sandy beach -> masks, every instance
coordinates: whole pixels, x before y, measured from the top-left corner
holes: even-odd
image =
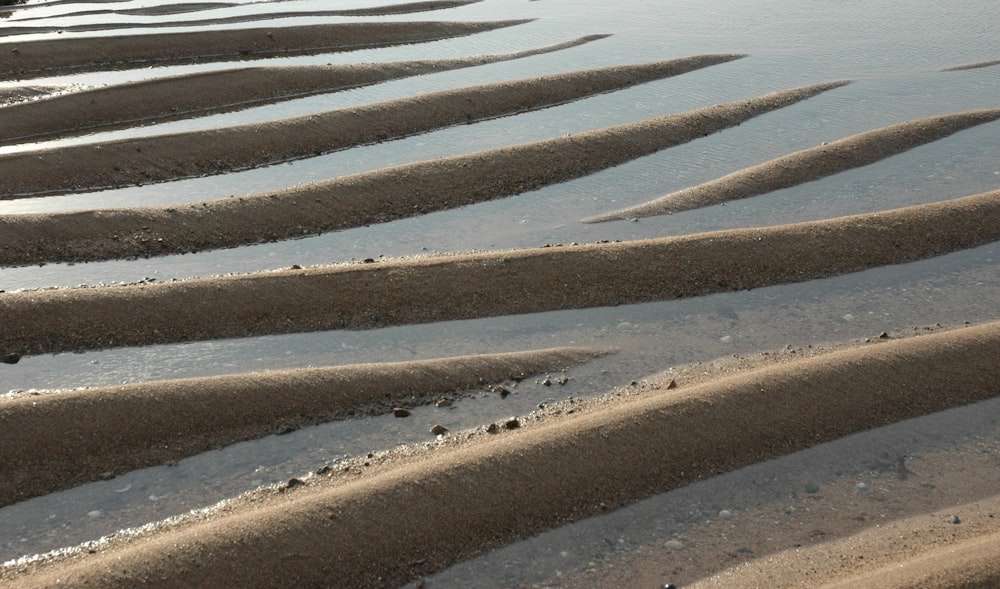
[[[920,335],[886,333],[800,354],[769,349],[715,373],[690,366],[651,376],[639,386],[461,431],[435,430],[429,441],[352,459],[147,528],[0,567],[4,587],[178,587],[319,586],[396,588],[520,540],[710,478],[864,431],[994,398],[1000,393],[1000,322],[987,317]],[[0,357],[9,366],[42,355],[333,330],[358,330],[688,299],[823,279],[961,252],[1000,240],[1000,190],[812,221],[641,239],[371,259],[151,283],[0,292]],[[586,176],[724,131],[846,87],[850,81],[834,79],[561,137],[350,174],[276,190],[192,203],[0,215],[0,264],[6,267],[156,258],[298,239],[495,201]],[[483,385],[508,392],[519,380],[614,356],[616,349],[563,342],[546,349],[417,360],[253,372],[0,396],[0,507],[234,444],[332,421],[391,414],[460,397]],[[718,53],[496,82],[250,125],[0,153],[0,199],[10,201],[233,173],[529,112],[742,61],[744,54]],[[0,135],[5,145],[191,118],[412,77],[556,53],[607,38],[597,34],[535,49],[462,58],[335,66],[242,67],[69,92],[46,98],[44,85],[9,94],[15,104],[0,107]],[[807,547],[773,551],[705,567],[714,574],[681,576],[685,587],[988,587],[1000,584],[1000,494],[963,502],[961,527],[939,510],[830,534]],[[516,26],[527,21],[371,23],[261,28],[27,41],[0,38],[0,77],[9,80],[167,64],[237,61],[426,42]],[[744,199],[869,165],[1000,118],[991,107],[915,119],[794,152],[651,201],[572,222],[587,223],[672,214]],[[617,567],[565,576],[561,586],[646,586],[643,562],[623,557]],[[435,2],[364,11],[367,16],[461,7],[466,2]]]

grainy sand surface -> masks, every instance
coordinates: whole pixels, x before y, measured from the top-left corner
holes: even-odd
[[[1000,323],[984,321],[962,328],[856,346],[701,378],[656,380],[641,393],[458,432],[440,432],[437,441],[358,459],[112,540],[0,567],[0,580],[9,587],[91,586],[96,587],[398,586],[509,543],[731,471],[870,429],[996,397],[1000,392]],[[115,287],[0,291],[0,359],[11,365],[30,355],[336,329],[360,329],[668,300],[787,284],[919,260],[1000,240],[1000,192],[994,191],[864,215],[630,241],[388,259]],[[370,225],[515,195],[617,166],[844,88],[846,81],[827,81],[554,139],[376,170],[282,190],[185,205],[0,216],[0,263],[6,266],[147,257],[236,247]],[[156,382],[0,397],[0,505],[244,440],[331,420],[412,407],[484,382],[500,382],[591,360],[612,351],[569,346],[545,350]],[[0,199],[79,192],[243,170],[561,104],[734,61],[745,56],[725,53],[578,71],[475,86],[249,126],[0,155]],[[2,108],[6,143],[30,136],[71,136],[152,119],[178,119],[384,80],[559,51],[606,37],[595,35],[536,50],[475,58],[341,67],[249,68],[101,89]],[[701,586],[833,586],[1000,586],[1000,509],[994,497],[961,508],[971,523],[940,535],[941,517],[904,519],[814,548],[773,553],[707,580]],[[0,54],[0,79],[47,77],[75,72],[320,54],[454,38],[527,23],[509,22],[376,22],[5,42]],[[600,220],[676,211],[748,197],[865,165],[1000,117],[993,109],[959,112],[882,128],[797,153],[673,195],[649,208],[611,212]],[[393,12],[442,9],[463,4],[438,2],[397,6]],[[49,89],[5,91],[3,101],[28,99]],[[607,571],[590,578],[616,585],[635,579]]]

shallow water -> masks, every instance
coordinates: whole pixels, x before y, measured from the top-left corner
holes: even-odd
[[[723,206],[633,222],[584,225],[580,219],[644,201],[801,149],[900,121],[963,110],[1000,107],[1000,66],[946,73],[945,67],[999,58],[1000,7],[993,2],[967,0],[953,3],[761,0],[751,3],[627,0],[621,2],[488,0],[458,9],[381,18],[282,19],[248,26],[389,20],[536,18],[524,25],[446,41],[340,54],[68,76],[17,82],[24,85],[96,86],[164,75],[244,66],[436,59],[531,49],[591,34],[612,33],[607,39],[551,54],[414,78],[226,114],[8,149],[12,151],[267,121],[456,87],[600,66],[668,59],[704,53],[747,53],[745,59],[557,107],[250,171],[155,185],[46,198],[0,201],[0,214],[188,202],[262,191],[381,167],[550,138],[830,80],[851,79],[853,83],[717,134],[577,180],[494,202],[306,239],[167,258],[0,269],[0,290],[186,278],[369,258],[675,235],[707,230],[778,224],[919,204],[1000,188],[1000,122],[983,125],[869,166]],[[0,391],[72,387],[301,366],[399,360],[566,345],[604,345],[621,349],[617,356],[570,370],[570,383],[557,389],[530,386],[505,400],[478,394],[447,413],[450,428],[472,427],[532,410],[539,402],[596,394],[679,364],[784,347],[847,341],[924,326],[1000,319],[1000,249],[994,244],[926,261],[819,281],[670,302],[354,332],[319,333],[34,357],[0,368]],[[124,526],[139,525],[315,469],[331,460],[428,439],[423,420],[442,417],[429,408],[411,420],[378,419],[334,424],[237,446],[182,461],[177,467],[150,469],[0,509],[0,560],[98,537]],[[97,7],[128,8],[149,3],[62,4],[18,10],[0,23],[0,48],[35,38],[56,38],[56,33],[4,38],[4,30],[37,15],[54,27],[90,22],[129,22],[137,25],[108,35],[188,29],[141,29],[141,23],[166,18],[179,21],[273,11],[330,10],[329,3],[316,0],[258,4],[164,17],[58,16]],[[383,5],[367,0],[350,7]]]

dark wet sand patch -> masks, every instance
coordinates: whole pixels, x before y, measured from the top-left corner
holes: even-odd
[[[667,300],[799,282],[931,257],[1000,240],[1000,190],[957,199],[869,214],[765,228],[740,229],[628,242],[455,255],[443,255],[361,264],[347,264],[156,284],[0,293],[0,312],[6,323],[0,335],[0,353],[29,354],[334,329],[356,329]]]
[[[853,433],[995,396],[1000,375],[1000,323],[859,347],[744,373],[695,386],[652,390],[648,395],[591,412],[567,415],[497,435],[454,436],[448,445],[399,451],[367,466],[353,465],[310,479],[309,483],[254,493],[206,514],[195,515],[122,539],[4,570],[1,576],[13,586],[47,587],[59,580],[110,587],[184,583],[217,587],[245,586],[264,575],[294,584],[372,587],[397,586],[500,545],[706,478]]]
[[[720,204],[794,186],[867,165],[948,136],[974,126],[994,121],[1000,117],[1000,109],[988,109],[919,119],[861,133],[827,144],[799,151],[725,176],[716,180],[678,191],[643,204],[589,218],[583,222],[592,223],[669,214]]]
[[[141,23],[90,23],[60,27],[46,26],[13,26],[0,30],[0,38],[8,36],[50,33],[59,31],[72,33],[132,29],[168,28],[206,26],[246,23],[265,20],[274,21],[282,19],[312,17],[385,16],[449,9],[476,3],[483,0],[456,0],[450,1],[415,2],[360,9],[265,13],[196,20],[170,21],[161,21]],[[74,13],[67,16],[79,16],[105,14],[118,14],[144,16],[159,16],[230,7],[243,5],[229,3],[207,4],[194,4],[164,5],[122,10],[100,10]],[[17,22],[29,22],[37,20],[44,20],[49,17],[21,19]]]
[[[478,86],[460,88],[264,123],[10,154],[0,157],[0,177],[4,177],[6,190],[0,197],[8,199],[135,185],[225,173],[311,157],[351,147],[411,136],[460,124],[464,124],[536,110],[681,74],[738,58],[732,55],[709,55],[642,64],[577,71]],[[727,126],[712,119],[714,113],[732,118],[752,116],[808,97],[841,84],[835,83],[802,88],[732,105],[696,112],[704,121],[693,121],[709,131]],[[280,206],[304,210],[285,201]],[[587,161],[602,160],[602,156],[590,156]],[[625,154],[611,154],[622,162]],[[329,210],[320,217],[330,217]]]
[[[100,388],[0,397],[0,506],[145,467],[159,465],[238,442],[340,419],[393,412],[393,408],[432,403],[442,395],[455,396],[466,389],[521,379],[529,375],[558,371],[608,353],[597,349],[557,348],[553,349],[419,361],[286,370],[142,383]]]
[[[432,22],[354,23],[133,35],[31,41],[5,44],[11,49],[0,52],[0,80],[23,79],[46,76],[68,75],[74,73],[211,62],[243,61],[257,59],[330,53],[426,42],[468,35],[531,22],[525,19],[488,22]]]
[[[354,88],[400,78],[512,60],[575,47],[608,36],[592,35],[541,48],[506,54],[486,55],[457,59],[342,65],[283,67],[252,67],[162,78],[82,91],[11,106],[0,110],[0,144],[12,144],[85,134],[240,110],[291,99]]]

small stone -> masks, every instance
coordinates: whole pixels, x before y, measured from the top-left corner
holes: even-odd
[[[959,516],[955,515],[951,515],[948,521],[953,524],[960,524],[961,520]]]
[[[292,478],[288,480],[285,486],[286,489],[290,489],[305,484],[303,481],[297,478]]]
[[[509,430],[516,429],[520,427],[520,421],[516,418],[511,418],[504,423],[504,427]]]
[[[867,484],[863,482],[858,482],[855,487],[858,492],[862,493],[866,493],[870,492],[870,488]]]
[[[92,518],[93,519],[100,518],[103,514],[104,513],[100,510],[92,510],[87,513],[88,517]]]
[[[890,339],[890,337],[888,333],[883,331],[879,334],[878,339],[887,340],[885,339]]]
[[[393,408],[393,415],[398,418],[404,418],[410,416],[411,412],[404,408],[398,407]]]
[[[487,433],[492,434],[496,434],[500,433],[500,429],[498,425],[495,423],[491,423],[487,428]]]
[[[813,494],[818,493],[820,489],[816,483],[810,482],[805,485],[804,489],[806,493]]]
[[[734,516],[733,512],[729,510],[725,509],[721,510],[718,515],[720,519],[728,520],[733,518]]]
[[[732,337],[730,336],[731,335],[721,336],[720,341],[723,343],[729,343],[732,341]]]
[[[675,380],[676,379],[671,379],[667,384],[665,388],[669,390],[669,389],[673,389],[677,388],[677,384]]]
[[[7,353],[2,356],[2,362],[6,364],[16,364],[21,360],[21,355],[17,353]]]
[[[441,408],[450,407],[452,404],[452,399],[443,398],[439,399],[436,403],[436,407]]]
[[[664,547],[674,550],[678,550],[684,548],[684,543],[680,540],[676,539],[672,539],[664,542]]]
[[[445,427],[439,424],[437,424],[430,429],[431,433],[435,435],[442,435],[446,434],[449,430]]]
[[[549,377],[545,377],[541,382],[544,386],[550,386],[552,385],[552,381]]]

